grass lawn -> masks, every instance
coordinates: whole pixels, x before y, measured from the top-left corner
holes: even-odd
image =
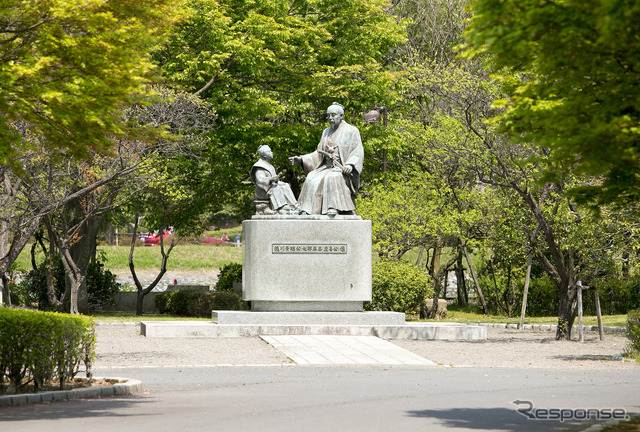
[[[213,268],[220,268],[229,263],[242,263],[243,248],[224,245],[210,244],[179,244],[172,251],[168,261],[168,269],[185,271],[196,270],[209,270]],[[98,253],[104,253],[105,261],[105,267],[110,270],[128,270],[128,259],[130,247],[126,246],[105,246],[98,246]],[[160,246],[149,246],[147,247],[136,247],[134,258],[135,269],[144,270],[160,269],[161,259]]]
[[[503,315],[493,315],[487,316],[483,314],[472,311],[469,307],[460,308],[455,305],[449,305],[447,309],[447,318],[440,321],[445,322],[474,323],[510,323],[517,324],[520,320],[519,316],[510,318]],[[602,316],[603,326],[610,327],[627,327],[627,314],[623,315],[606,315]],[[525,317],[524,324],[546,324],[553,325],[557,324],[557,317]],[[583,316],[583,325],[597,325],[597,316]],[[419,320],[417,316],[407,317],[408,320],[425,321],[431,322],[435,320]],[[578,326],[578,317],[574,322],[574,326]]]
[[[621,422],[616,425],[605,427],[601,432],[636,432],[640,431],[640,417],[636,417],[629,420]]]
[[[219,269],[229,263],[242,263],[243,247],[235,247],[231,245],[203,244],[179,244],[172,250],[168,262],[168,269],[185,271]],[[105,268],[112,271],[123,270],[128,270],[129,246],[121,246],[99,245],[98,250],[98,255],[103,255]],[[137,270],[159,270],[161,262],[160,246],[141,246],[135,248],[134,261]],[[26,271],[31,270],[30,255],[30,248],[29,244],[22,252],[16,262],[16,268]],[[35,256],[38,263],[43,262],[44,256],[40,253]]]

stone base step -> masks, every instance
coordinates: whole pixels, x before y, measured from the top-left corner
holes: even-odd
[[[400,325],[331,325],[307,324],[301,325],[263,324],[221,324],[212,322],[166,321],[142,321],[141,326],[141,334],[147,337],[206,338],[229,337],[251,337],[267,335],[340,335],[363,336],[375,336],[386,339],[437,340],[486,340],[486,327],[452,323],[407,323]]]
[[[405,314],[397,312],[376,311],[366,312],[273,312],[239,311],[221,310],[212,312],[212,316],[213,320],[220,324],[253,325],[405,325]]]

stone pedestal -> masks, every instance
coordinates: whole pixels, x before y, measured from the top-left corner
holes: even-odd
[[[371,301],[371,221],[362,220],[357,216],[337,216],[333,218],[322,216],[254,216],[254,219],[242,222],[245,242],[245,259],[243,269],[243,299],[251,302],[253,311],[363,311],[363,301]]]

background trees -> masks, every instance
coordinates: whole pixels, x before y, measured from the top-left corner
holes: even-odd
[[[111,146],[110,136],[124,132],[128,126],[121,121],[120,108],[124,103],[136,100],[152,76],[154,69],[148,57],[149,49],[159,42],[164,34],[179,18],[181,1],[145,0],[134,2],[89,0],[81,2],[54,0],[48,2],[8,0],[0,8],[0,127],[0,164],[21,170],[16,158],[32,146],[34,136],[45,148],[62,149],[68,154],[79,158],[88,157],[90,150],[108,151]],[[29,135],[21,134],[21,121],[28,125]]]
[[[0,271],[2,275],[36,230],[45,226],[51,251],[61,252],[68,272],[69,292],[58,303],[77,294],[81,306],[86,261],[95,245],[95,234],[110,210],[141,216],[152,229],[188,232],[199,227],[201,214],[231,207],[239,218],[251,214],[249,172],[259,145],[268,144],[275,152],[275,164],[296,191],[302,180],[287,164],[286,157],[313,150],[324,126],[325,108],[334,100],[346,105],[346,120],[360,127],[367,159],[358,213],[373,221],[375,247],[382,257],[408,260],[430,275],[436,296],[448,271],[455,268],[460,282],[471,272],[477,294],[488,291],[483,308],[513,313],[523,292],[522,277],[528,269],[555,285],[560,300],[558,337],[570,336],[577,282],[597,284],[633,273],[638,221],[632,202],[638,196],[638,142],[637,41],[634,35],[640,8],[621,2],[561,2],[540,4],[526,0],[407,0],[233,1],[191,0],[169,4],[163,1],[69,3],[61,1],[11,3],[0,11],[0,149],[0,200]],[[384,107],[389,125],[362,123],[361,115],[375,106]],[[598,218],[579,197],[600,205]],[[465,57],[456,56],[456,48],[467,39]],[[164,80],[152,98],[149,82]],[[153,286],[136,285],[141,299]],[[616,210],[603,204],[617,202]],[[479,250],[475,260],[465,258]]]
[[[240,6],[234,1],[219,1],[193,0],[188,3],[189,19],[176,27],[169,41],[153,55],[171,85],[196,94],[215,107],[218,118],[216,132],[211,134],[212,144],[205,156],[215,175],[211,176],[209,183],[225,201],[238,203],[239,209],[249,197],[248,174],[259,145],[267,144],[274,150],[274,166],[287,167],[287,156],[306,153],[314,149],[325,124],[324,118],[326,107],[335,100],[345,105],[347,121],[357,123],[362,112],[395,97],[396,73],[384,67],[385,56],[389,49],[405,39],[401,25],[386,12],[387,2],[382,0],[247,2]],[[284,176],[296,191],[301,183],[291,169],[285,168]]]
[[[640,43],[636,36],[640,28],[640,5],[622,1],[599,1],[585,2],[574,0],[556,2],[476,0],[472,3],[473,17],[466,35],[470,48],[469,53],[485,55],[502,86],[506,96],[500,103],[505,108],[500,117],[502,130],[515,141],[533,142],[550,150],[550,161],[561,163],[575,174],[603,177],[577,185],[573,192],[598,203],[638,201],[640,180],[638,175],[640,132],[640,99],[638,95],[640,60],[638,54]],[[550,163],[544,173],[556,179],[564,175],[555,169],[556,163]]]

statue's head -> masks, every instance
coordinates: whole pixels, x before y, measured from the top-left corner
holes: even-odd
[[[334,102],[327,108],[327,118],[330,124],[333,129],[337,128],[341,122],[344,114],[344,108],[340,103]]]
[[[273,159],[273,155],[272,151],[268,145],[262,145],[258,148],[257,153],[259,156],[268,160],[272,160]]]

